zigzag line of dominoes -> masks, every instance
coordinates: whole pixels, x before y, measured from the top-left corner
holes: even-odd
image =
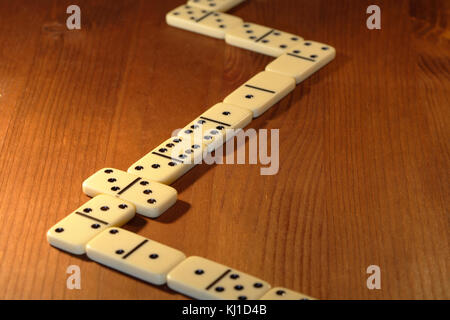
[[[288,94],[302,81],[335,58],[335,50],[331,46],[312,41],[305,41],[301,37],[244,21],[238,17],[222,13],[238,4],[244,0],[189,0],[187,4],[174,9],[166,15],[166,21],[170,25],[224,40],[229,44],[264,54],[276,57],[266,68],[230,94],[221,102],[211,107],[182,129],[176,137],[171,137],[135,163],[126,172],[111,168],[101,169],[83,182],[83,192],[93,198],[51,228],[46,235],[50,245],[75,254],[86,254],[90,259],[153,284],[160,285],[166,283],[171,289],[196,299],[313,299],[305,295],[282,287],[272,288],[267,282],[215,262],[196,256],[186,257],[182,252],[118,227],[127,223],[137,213],[153,218],[158,217],[177,201],[177,191],[169,185],[196,165],[208,152],[212,152],[233,136],[236,131],[245,127],[255,118],[262,114]]]

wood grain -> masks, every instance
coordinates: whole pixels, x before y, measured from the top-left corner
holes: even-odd
[[[179,192],[179,202],[156,221],[137,216],[126,228],[191,254],[203,256],[258,276],[275,285],[281,285],[323,299],[449,299],[450,101],[450,50],[449,3],[443,0],[423,1],[376,1],[382,11],[382,29],[370,31],[365,27],[367,1],[250,0],[230,12],[248,21],[270,26],[335,46],[337,59],[297,87],[295,91],[249,126],[256,129],[280,129],[280,170],[276,176],[260,176],[260,165],[200,165],[173,185]],[[66,31],[66,7],[73,2],[50,0],[0,1],[0,299],[184,299],[182,295],[134,279],[80,257],[70,255],[50,247],[44,238],[48,228],[88,199],[81,191],[81,182],[98,169],[107,166],[124,169],[169,136],[263,68],[273,59],[227,45],[221,41],[166,26],[164,15],[183,1],[76,1],[82,11],[82,30]],[[66,268],[73,263],[82,269],[82,290],[66,290]],[[368,290],[366,268],[373,264],[381,266],[382,290]]]

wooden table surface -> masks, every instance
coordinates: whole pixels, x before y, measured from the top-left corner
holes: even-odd
[[[267,25],[335,46],[338,54],[333,62],[301,84],[291,94],[248,126],[257,129],[280,129],[280,168],[277,175],[260,176],[261,165],[199,165],[172,185],[179,191],[179,202],[160,217],[153,220],[137,215],[125,228],[194,255],[203,256],[267,280],[270,284],[284,286],[323,299],[449,299],[449,293],[450,51],[449,2],[443,1],[376,1],[381,8],[382,30],[366,29],[366,7],[375,1],[348,1],[249,0],[230,12],[248,21]],[[126,168],[171,135],[173,130],[182,127],[266,66],[273,58],[227,45],[222,41],[170,27],[165,22],[165,14],[183,1],[112,1],[0,0],[0,299],[185,299],[164,287],[152,286],[88,260],[52,248],[45,239],[48,228],[89,199],[81,191],[81,182],[101,167]],[[66,30],[66,7],[74,2],[81,7],[81,30]],[[81,290],[66,289],[66,268],[70,265],[81,266]],[[381,290],[369,290],[366,285],[368,265],[381,267]]]

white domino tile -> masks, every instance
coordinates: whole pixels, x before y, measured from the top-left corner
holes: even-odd
[[[238,25],[242,24],[242,18],[219,12],[211,11],[188,5],[183,5],[167,13],[166,17],[166,21],[169,25],[208,36],[224,40],[226,31]]]
[[[204,258],[192,256],[182,262],[169,272],[167,279],[167,283],[169,288],[186,295],[197,299],[206,300],[253,300],[258,299],[262,296],[270,289],[270,285],[266,282],[260,279]]]
[[[234,91],[224,99],[225,103],[238,106],[250,110],[253,114],[254,118],[258,117],[278,102],[295,88],[295,81],[293,78],[268,71],[263,71],[253,77]]]
[[[134,233],[120,228],[108,228],[87,243],[86,250],[87,256],[92,260],[150,283],[160,285],[166,283],[166,277],[169,271],[179,263],[185,259],[185,255],[180,251]]]
[[[281,287],[274,287],[264,294],[260,299],[263,300],[316,300],[316,299],[301,293],[299,293],[289,289]]]
[[[135,205],[137,213],[148,217],[155,218],[159,216],[163,213],[175,203],[177,199],[177,191],[172,187],[150,180],[146,179],[124,171],[112,168],[103,168],[85,180],[82,186],[84,193],[92,197],[101,194],[109,194],[132,203]]]
[[[223,103],[219,103],[210,108],[181,130],[178,135],[182,137],[193,139],[197,141],[201,141],[206,147],[209,152],[213,151],[235,135],[238,130],[243,128],[252,121],[252,112],[245,108]]]
[[[229,44],[235,46],[266,55],[277,57],[299,44],[303,39],[302,37],[292,34],[256,24],[247,22],[245,22],[231,29],[227,30],[225,37],[225,41]]]
[[[134,205],[121,199],[108,195],[99,195],[90,200],[60,221],[48,230],[47,235],[48,242],[53,246],[68,252],[79,255],[85,253],[85,246],[89,241],[108,227],[123,225],[135,216],[135,209]]]
[[[209,10],[223,12],[227,11],[243,2],[245,0],[189,0],[188,5],[200,8],[205,10]]]
[[[272,72],[295,78],[297,84],[303,81],[335,58],[336,52],[334,48],[328,45],[308,40],[309,41],[302,41],[302,43],[295,47],[290,49],[290,50],[267,65],[266,70]]]
[[[201,141],[193,141],[189,138],[177,137],[172,137],[164,142],[128,168],[128,172],[145,178],[165,184],[171,184],[191,169],[203,159],[203,155],[206,150]]]

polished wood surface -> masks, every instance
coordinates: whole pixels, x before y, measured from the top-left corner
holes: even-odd
[[[366,29],[366,8],[372,1],[250,0],[229,12],[248,21],[267,25],[335,46],[338,55],[333,62],[301,84],[286,98],[248,126],[257,129],[280,129],[280,171],[274,176],[260,176],[261,165],[200,165],[172,185],[179,191],[179,202],[155,221],[137,215],[125,228],[181,250],[188,255],[200,255],[262,278],[274,285],[284,286],[321,299],[449,299],[450,101],[450,7],[448,1],[376,1],[381,8],[382,30]],[[225,42],[170,27],[165,22],[165,14],[183,1],[64,1],[0,0],[0,299],[184,299],[166,288],[149,285],[80,257],[62,252],[49,246],[44,235],[49,227],[89,199],[81,191],[81,182],[101,167],[126,168],[201,113],[265,67],[273,58],[229,46]],[[74,2],[82,8],[82,29],[69,32],[65,26],[67,6]],[[81,266],[81,290],[66,289],[66,268],[73,264]],[[381,266],[381,290],[368,290],[366,268],[370,265]]]

